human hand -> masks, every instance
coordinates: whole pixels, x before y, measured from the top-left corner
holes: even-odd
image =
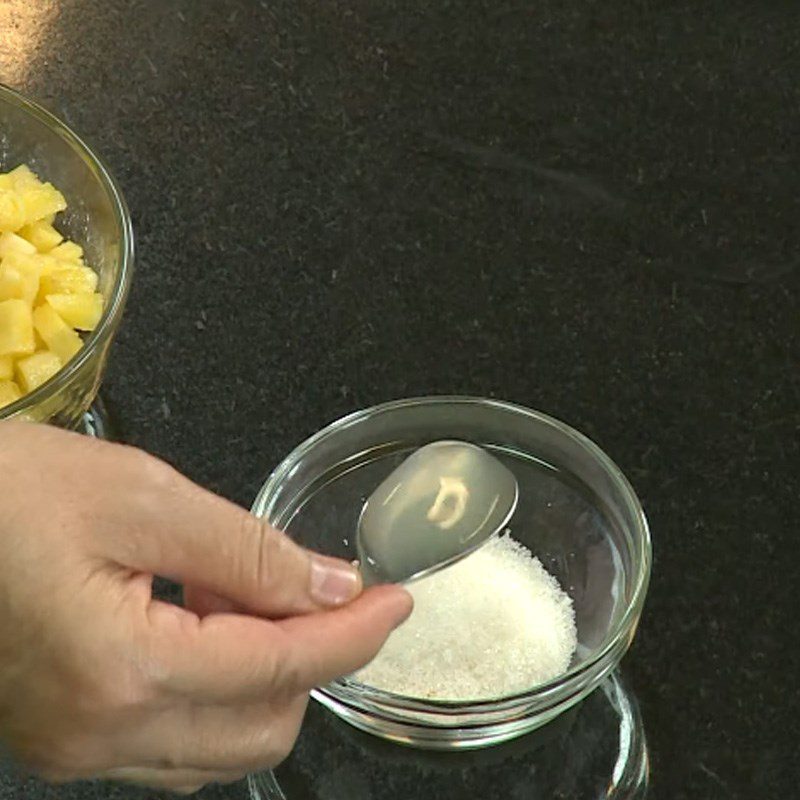
[[[356,572],[347,563],[312,554],[238,507],[196,486],[164,463],[138,450],[40,426],[0,422],[0,566],[0,737],[22,763],[54,782],[98,776],[188,792],[210,782],[235,780],[250,771],[273,766],[288,754],[299,730],[310,688],[360,668],[373,658],[389,634],[411,611],[411,597],[399,587],[379,587],[363,592]],[[153,599],[151,588],[154,574],[194,586],[184,609]]]

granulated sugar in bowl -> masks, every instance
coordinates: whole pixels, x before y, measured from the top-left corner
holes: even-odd
[[[440,439],[464,440],[485,448],[512,470],[519,484],[519,502],[507,535],[499,537],[459,563],[408,586],[418,602],[414,614],[392,637],[377,659],[359,673],[314,690],[313,697],[348,723],[377,736],[424,749],[478,748],[511,739],[545,724],[584,698],[614,669],[632,641],[644,601],[650,571],[651,547],[647,524],[637,497],[619,469],[595,444],[565,424],[540,413],[499,401],[464,397],[432,397],[397,401],[358,412],[328,426],[299,446],[276,469],[259,494],[252,509],[304,545],[335,556],[354,559],[356,522],[365,499],[413,450]]]
[[[410,697],[458,701],[472,701],[513,694],[555,678],[567,670],[578,643],[571,598],[525,546],[506,535],[494,538],[464,560],[408,585],[416,603],[411,618],[393,634],[376,659],[353,678],[369,686]]]

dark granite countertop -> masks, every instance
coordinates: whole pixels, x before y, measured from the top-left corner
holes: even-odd
[[[788,798],[797,794],[800,739],[797,516],[799,447],[800,127],[800,4],[727,0],[662,3],[578,0],[468,2],[185,0],[10,0],[0,5],[0,78],[45,103],[97,146],[122,184],[134,218],[138,250],[135,286],[104,391],[124,438],[163,456],[204,484],[248,506],[267,471],[301,439],[344,412],[395,397],[445,392],[486,395],[523,403],[563,419],[593,437],[631,477],[651,520],[656,561],[646,611],[624,670],[641,706],[652,760],[652,798]],[[4,774],[0,798],[132,798],[152,795],[99,786],[50,788]],[[206,792],[206,797],[244,798],[240,785]]]

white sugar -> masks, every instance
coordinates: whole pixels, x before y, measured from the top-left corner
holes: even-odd
[[[492,540],[461,562],[409,585],[416,604],[411,618],[395,631],[374,661],[352,677],[368,685],[412,697],[446,700],[478,700],[521,692],[561,674],[568,668],[578,642],[572,600],[528,549],[508,535]]]

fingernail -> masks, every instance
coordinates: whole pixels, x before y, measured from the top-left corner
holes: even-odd
[[[413,596],[405,589],[401,586],[397,586],[400,595],[403,599],[403,601],[395,628],[396,628],[406,622],[413,612],[414,606]]]
[[[313,599],[322,605],[335,606],[344,604],[354,599],[361,591],[361,578],[357,570],[351,565],[335,559],[330,559],[314,556],[312,558],[310,591]]]

